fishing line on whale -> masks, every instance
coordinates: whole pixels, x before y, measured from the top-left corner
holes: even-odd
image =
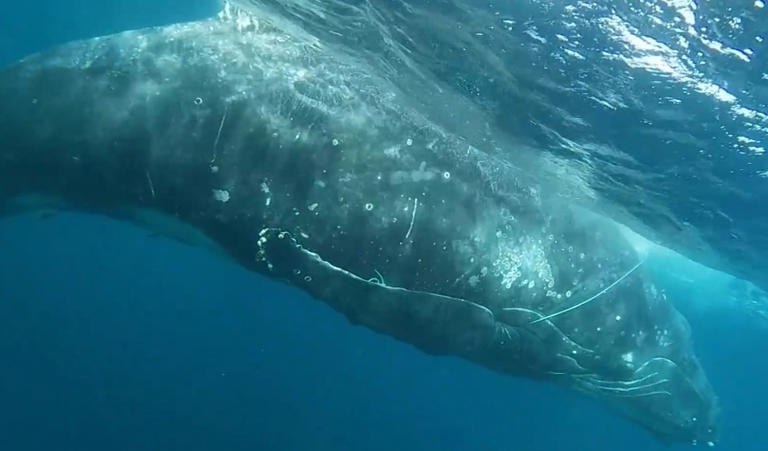
[[[620,283],[641,266],[646,261],[643,259],[615,281],[594,295],[581,302],[578,303],[572,306],[546,316],[542,316],[530,322],[531,325],[550,320],[551,319],[562,315],[577,309],[593,301],[601,296]],[[504,311],[516,310],[516,308],[503,308]]]
[[[585,300],[570,307],[532,321],[530,324],[535,324],[564,314],[577,309],[591,302],[601,296],[624,280],[624,279],[630,275],[643,264],[646,260],[641,260],[627,272],[615,281],[594,295]]]

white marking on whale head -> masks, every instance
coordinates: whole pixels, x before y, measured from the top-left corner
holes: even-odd
[[[389,157],[394,158],[399,158],[400,156],[400,146],[396,145],[384,149],[384,154]]]
[[[554,288],[554,277],[543,247],[530,237],[520,237],[519,240],[509,239],[502,231],[497,231],[496,235],[499,240],[499,252],[497,260],[493,264],[497,276],[501,277],[501,284],[509,290],[524,274],[529,276],[522,281],[520,287],[526,286],[530,289],[534,288],[536,278],[542,281],[544,287]]]
[[[225,203],[229,201],[230,199],[230,195],[229,191],[220,189],[214,189],[212,190],[214,199],[220,202]]]

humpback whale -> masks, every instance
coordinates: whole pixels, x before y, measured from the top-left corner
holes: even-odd
[[[381,74],[351,47],[323,40],[285,19],[280,12],[259,4],[241,8],[228,2],[217,18],[130,32],[68,44],[27,58],[0,71],[0,214],[15,213],[21,198],[50,198],[60,206],[147,224],[164,216],[199,232],[217,251],[254,271],[298,287],[358,324],[409,343],[430,354],[458,356],[500,373],[558,383],[593,397],[666,441],[714,444],[717,438],[717,399],[694,353],[686,321],[643,272],[643,257],[613,223],[542,195],[531,183],[526,171],[500,160],[492,142],[472,137],[445,118],[443,104],[428,112],[417,91]]]

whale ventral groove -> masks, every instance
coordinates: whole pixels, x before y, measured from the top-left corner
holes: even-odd
[[[502,164],[490,143],[441,120],[443,106],[429,108],[429,102],[460,102],[455,94],[421,79],[383,77],[368,58],[340,42],[325,42],[293,23],[289,17],[258,2],[244,9],[227,3],[221,15],[208,20],[129,32],[68,44],[16,63],[0,72],[0,213],[11,214],[29,207],[19,198],[55,198],[57,205],[165,227],[165,234],[197,240],[187,227],[247,268],[297,286],[359,324],[409,343],[433,355],[456,355],[498,372],[555,382],[592,396],[664,440],[714,442],[717,436],[717,400],[692,349],[688,324],[645,275],[638,253],[614,224],[542,195],[526,165]],[[456,108],[479,122],[483,114],[461,102]]]

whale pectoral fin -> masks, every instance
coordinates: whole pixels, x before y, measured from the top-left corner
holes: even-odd
[[[373,281],[369,281],[323,260],[320,256],[301,247],[288,233],[273,229],[265,229],[259,236],[259,260],[267,265],[272,274],[297,286],[344,314],[352,323],[359,324],[409,343],[431,354],[448,354],[466,356],[475,355],[491,349],[498,333],[498,325],[492,312],[483,306],[457,298],[387,286]]]

